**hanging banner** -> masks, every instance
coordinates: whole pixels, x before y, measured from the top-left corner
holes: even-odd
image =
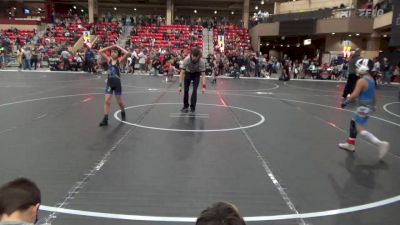
[[[91,36],[90,31],[84,31],[83,34],[84,44],[90,47],[91,47]]]
[[[343,57],[346,58],[350,58],[351,56],[351,50],[352,50],[350,46],[344,46],[343,49]]]
[[[343,49],[342,54],[343,52],[343,57],[346,58],[350,58],[352,53],[351,41],[347,40],[344,40],[342,43]]]
[[[224,35],[218,35],[218,46],[220,47],[220,51],[223,52],[224,52],[224,46],[225,48],[224,43]]]
[[[393,16],[391,30],[391,36],[389,46],[394,47],[399,47],[400,45],[400,1],[393,1]]]

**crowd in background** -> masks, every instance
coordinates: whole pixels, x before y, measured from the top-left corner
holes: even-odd
[[[36,69],[46,65],[52,70],[64,70],[85,71],[94,73],[107,70],[107,62],[98,54],[98,50],[111,44],[103,42],[113,32],[122,32],[126,25],[133,25],[130,35],[137,35],[144,25],[157,25],[147,32],[157,33],[158,26],[163,26],[165,19],[161,16],[123,16],[116,17],[104,14],[101,19],[106,22],[113,21],[119,24],[116,31],[112,31],[107,27],[103,28],[104,39],[98,40],[95,45],[89,47],[85,46],[72,52],[71,48],[80,35],[67,29],[72,24],[84,25],[92,33],[100,32],[98,24],[87,24],[87,18],[74,15],[68,15],[56,18],[55,23],[40,33],[34,30],[31,35],[18,35],[22,32],[17,29],[11,29],[0,32],[0,68],[5,68],[10,58],[10,53],[15,51],[15,61],[18,67],[25,70]],[[239,35],[235,35],[227,42],[223,51],[218,48],[218,44],[214,39],[215,53],[205,56],[207,60],[207,71],[209,75],[225,75],[237,77],[244,76],[267,77],[275,75],[283,79],[302,79],[306,78],[321,79],[346,79],[348,66],[346,60],[342,57],[333,58],[330,63],[320,64],[320,59],[309,59],[306,55],[302,61],[291,59],[285,54],[282,58],[254,52],[249,48],[243,48]],[[174,44],[162,47],[154,47],[154,40],[148,40],[151,46],[143,46],[143,40],[138,44],[127,38],[124,47],[132,53],[126,63],[121,65],[123,73],[130,74],[138,73],[165,74],[172,67],[179,71],[179,65],[187,55],[190,41],[196,41],[200,34],[194,29],[187,40],[189,45],[182,46]],[[221,17],[199,18],[181,17],[177,16],[174,21],[179,25],[188,24],[193,27],[199,25],[214,28],[215,35],[224,34],[226,25],[230,24],[228,19]],[[386,58],[376,59],[373,74],[384,83],[388,83],[399,75],[399,66],[391,63]],[[61,32],[63,36],[72,38],[72,42],[56,42],[56,34]],[[179,37],[182,33],[173,29],[162,39],[167,41],[170,34]],[[14,39],[9,39],[6,33],[15,35]],[[383,3],[378,2],[378,7],[384,7]]]
[[[146,26],[154,24],[158,26],[165,25],[165,16],[159,15],[139,15],[135,14],[129,15],[113,15],[109,12],[106,14],[101,14],[101,22],[121,22],[124,27],[125,25],[132,26]],[[200,25],[206,28],[212,29],[216,26],[225,26],[231,24],[239,27],[243,27],[242,21],[236,21],[224,16],[212,16],[208,17],[196,16],[182,16],[184,15],[178,16],[178,15],[174,17],[173,22],[174,25],[187,25],[191,26]]]

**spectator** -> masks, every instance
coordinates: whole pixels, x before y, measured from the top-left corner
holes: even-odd
[[[31,70],[31,66],[30,62],[32,57],[32,55],[31,51],[29,47],[26,47],[25,50],[23,50],[24,67],[24,70],[28,69]]]
[[[22,69],[23,59],[22,60],[23,56],[23,52],[21,48],[19,47],[18,47],[16,56],[16,60],[18,64],[18,68],[21,69]]]
[[[69,70],[70,70],[70,64],[69,59],[71,56],[70,52],[65,48],[61,53],[61,58],[63,62],[64,65],[63,68],[64,71]]]
[[[135,67],[136,61],[137,63],[139,59],[136,48],[132,53],[131,56],[132,60],[131,62],[132,72],[134,75]]]
[[[300,71],[300,65],[296,59],[293,65],[294,68],[293,69],[294,79],[298,79],[298,78]]]
[[[240,68],[238,64],[236,63],[234,63],[233,67],[231,69],[231,76],[234,76],[232,77],[239,79],[240,77],[240,75],[241,71],[240,73]]]
[[[154,76],[157,76],[160,71],[162,67],[162,65],[160,61],[158,56],[157,55],[153,58],[152,62],[152,66],[154,70]]]
[[[145,69],[147,58],[146,54],[142,51],[141,50],[139,54],[138,54],[140,69],[142,72],[146,70]]]
[[[82,64],[84,60],[82,59],[84,58],[82,53],[83,52],[79,51],[75,54],[74,60],[76,63],[76,71],[78,71],[78,69],[82,69]]]
[[[96,73],[96,71],[94,67],[94,64],[95,56],[92,50],[88,47],[86,48],[85,57],[85,65],[88,73]]]
[[[37,68],[38,61],[38,57],[39,53],[37,47],[34,47],[32,51],[32,56],[30,62],[30,64],[31,68],[34,64],[34,70],[38,69]]]
[[[19,36],[17,36],[15,42],[15,43],[19,49],[20,45],[21,47],[21,41]]]
[[[393,69],[390,63],[389,62],[388,58],[385,57],[383,60],[382,67],[381,72],[382,70],[383,75],[382,80],[382,84],[390,84],[393,71],[392,69]]]
[[[1,47],[0,50],[0,69],[2,69],[6,68],[6,58],[5,51],[3,47]]]
[[[219,202],[214,204],[210,207],[201,212],[200,216],[197,218],[196,225],[244,225],[246,224],[244,220],[240,215],[238,210],[236,206],[232,204],[224,202]]]
[[[371,73],[371,75],[374,79],[375,85],[377,88],[377,78],[378,78],[380,73],[381,67],[378,57],[375,57],[373,61],[374,61],[374,63]]]
[[[25,178],[20,178],[3,185],[0,189],[0,224],[4,225],[7,224],[24,225],[33,224],[37,222],[38,218],[38,214],[39,208],[41,201],[41,194],[39,189],[36,184],[29,180]]]
[[[173,60],[169,60],[165,65],[166,65],[166,69],[165,71],[167,76],[166,78],[166,82],[168,82],[173,81],[173,77],[174,73],[178,70],[174,67],[173,63],[174,64]]]
[[[363,7],[361,8],[366,9],[372,9],[373,5],[372,0],[369,0],[361,6]]]
[[[394,66],[393,73],[393,78],[395,79],[399,77],[400,73],[400,61],[399,64]]]

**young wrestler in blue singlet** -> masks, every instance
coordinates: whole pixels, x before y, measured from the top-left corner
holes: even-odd
[[[348,139],[346,143],[339,143],[339,147],[345,150],[353,152],[355,151],[355,141],[358,134],[371,143],[378,147],[379,157],[381,160],[389,150],[389,143],[385,141],[381,141],[371,133],[365,129],[369,116],[373,111],[375,107],[376,94],[376,90],[374,81],[373,77],[369,74],[368,59],[360,59],[357,63],[357,71],[361,79],[357,80],[356,86],[353,92],[347,100],[342,103],[341,107],[344,108],[351,101],[353,101],[358,98],[359,106],[357,109],[355,114],[350,123],[350,134]]]
[[[114,45],[100,50],[99,52],[102,56],[106,58],[108,63],[108,70],[107,83],[105,93],[104,115],[103,119],[98,126],[108,126],[108,115],[110,111],[110,107],[112,95],[114,94],[119,105],[121,110],[121,114],[122,120],[126,119],[125,109],[125,105],[121,95],[122,95],[121,75],[119,66],[121,62],[127,58],[130,53],[118,45]],[[104,52],[110,50],[111,50],[111,57],[107,56]],[[120,57],[120,51],[124,52],[124,55]]]

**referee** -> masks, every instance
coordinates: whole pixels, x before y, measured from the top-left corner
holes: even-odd
[[[360,58],[360,51],[361,50],[357,49],[356,50],[352,56],[351,57],[348,64],[348,73],[349,73],[347,81],[342,95],[343,101],[345,101],[349,95],[353,92],[355,86],[359,78],[357,75],[356,70],[356,63]]]
[[[206,87],[206,80],[205,71],[206,69],[205,62],[202,58],[202,54],[199,48],[195,47],[191,49],[190,56],[186,57],[183,62],[181,67],[181,71],[179,81],[179,92],[183,91],[182,90],[182,82],[184,85],[184,92],[183,107],[180,112],[186,113],[189,112],[189,106],[190,106],[190,113],[194,113],[196,109],[197,95],[197,89],[200,81],[200,77],[202,77],[202,91],[204,94]],[[189,87],[193,81],[193,88],[191,98],[190,105],[189,104]]]

